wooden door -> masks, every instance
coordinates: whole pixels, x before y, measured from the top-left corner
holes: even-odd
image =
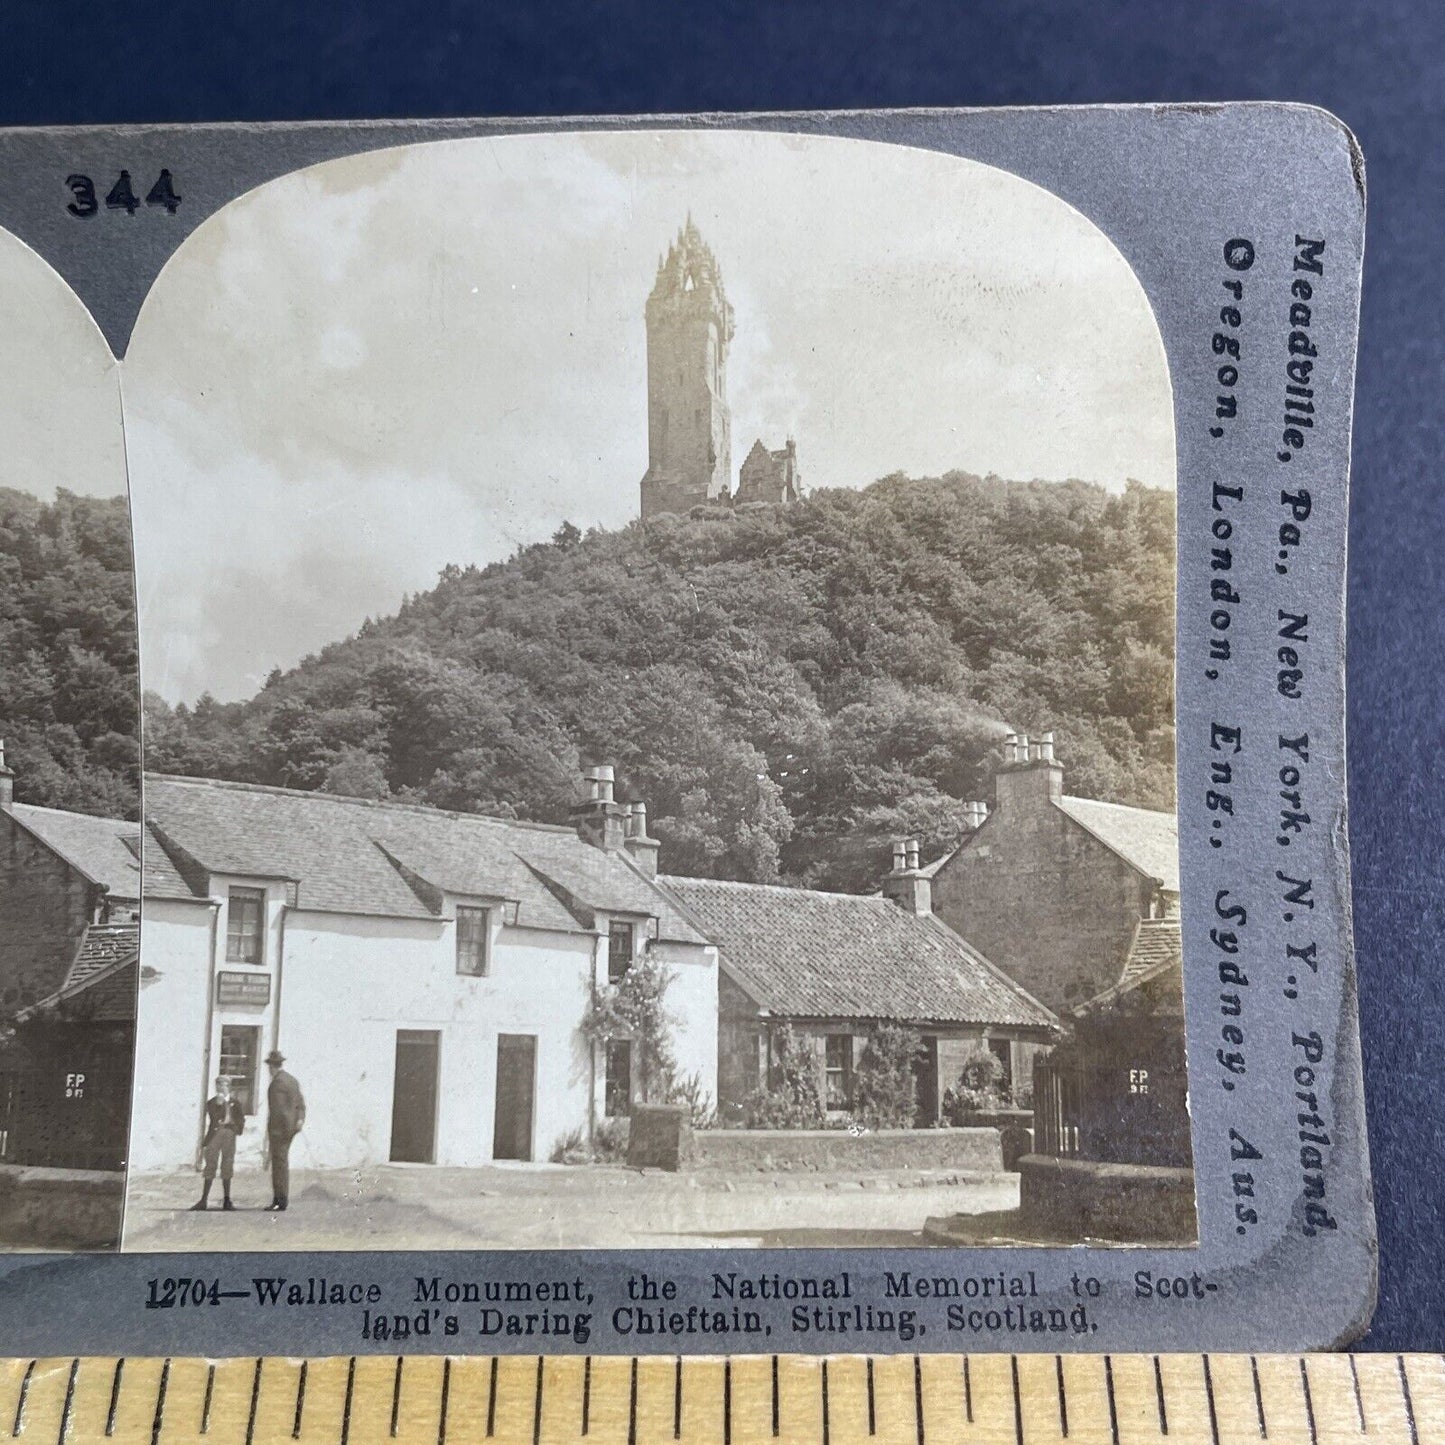
[[[916,1086],[916,1104],[915,1123],[917,1127],[932,1127],[939,1121],[940,1111],[938,1037],[926,1034],[921,1041],[922,1047],[914,1062],[914,1071]]]
[[[390,1159],[394,1162],[434,1163],[435,1159],[436,1111],[438,1087],[439,1032],[424,1030],[399,1030],[397,1036]]]
[[[493,1151],[493,1159],[530,1161],[533,1157],[532,1146],[534,1104],[536,1038],[532,1036],[502,1034],[498,1036]]]

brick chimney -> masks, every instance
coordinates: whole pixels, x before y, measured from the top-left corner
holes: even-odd
[[[908,912],[918,916],[927,916],[932,913],[931,894],[932,880],[920,869],[918,838],[895,839],[893,846],[893,869],[882,882],[882,893]]]
[[[0,738],[0,811],[9,811],[13,803],[14,773],[5,762],[4,740]]]
[[[629,809],[614,800],[615,773],[612,765],[600,765],[583,770],[583,778],[588,790],[587,800],[571,808],[569,818],[581,838],[594,846],[609,851],[621,849],[625,842]]]
[[[1005,742],[1005,758],[995,777],[996,800],[999,807],[1020,812],[1044,807],[1062,795],[1063,766],[1054,757],[1054,735],[1050,730],[1033,741],[1024,733],[1009,733]]]
[[[644,802],[634,801],[629,805],[626,820],[626,835],[623,841],[623,846],[637,867],[649,878],[656,878],[661,842],[647,835],[647,811]]]

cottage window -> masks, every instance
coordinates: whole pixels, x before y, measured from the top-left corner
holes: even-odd
[[[264,930],[265,890],[247,887],[233,887],[229,890],[227,922],[227,962],[259,965],[264,962]]]
[[[489,974],[489,945],[490,941],[489,910],[482,907],[459,905],[456,910],[456,970],[459,975],[481,977]]]
[[[609,983],[616,984],[624,977],[635,958],[635,927],[631,922],[612,921],[609,930],[608,967]]]
[[[609,1118],[627,1117],[630,1113],[631,1095],[631,1042],[626,1040],[612,1040],[607,1043],[605,1065],[605,1115]]]
[[[851,1035],[831,1034],[826,1037],[825,1048],[825,1107],[830,1110],[845,1110],[851,1108],[853,1075],[853,1041]]]
[[[247,1116],[257,1113],[257,1066],[259,1054],[260,1027],[247,1025],[223,1025],[221,1031],[218,1073],[230,1079],[233,1094],[242,1105]]]

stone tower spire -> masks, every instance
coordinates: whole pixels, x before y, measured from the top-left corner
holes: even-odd
[[[726,358],[734,327],[733,309],[727,300],[717,262],[689,215],[658,269],[654,286],[646,304],[649,466],[641,484],[641,508],[643,519],[662,513],[685,511],[696,505],[729,497],[731,489],[731,450],[730,417],[726,397]]]

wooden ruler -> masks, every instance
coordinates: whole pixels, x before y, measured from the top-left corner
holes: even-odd
[[[948,1442],[1132,1445],[1136,1442],[1328,1442],[1366,1440],[1422,1445],[1445,1440],[1445,1357],[1430,1355],[1133,1355],[974,1355],[689,1358],[565,1357],[377,1357],[300,1359],[97,1358],[0,1361],[0,1435],[53,1445],[110,1440],[123,1445],[259,1445],[295,1441],[308,1445],[470,1445],[479,1442],[734,1445],[778,1441],[830,1445],[938,1445]]]

